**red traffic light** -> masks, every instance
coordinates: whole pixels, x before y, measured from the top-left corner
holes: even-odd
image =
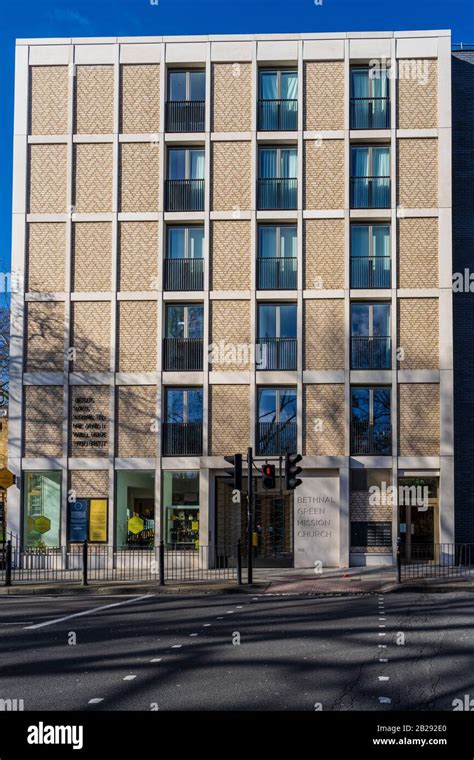
[[[268,490],[276,489],[276,482],[275,465],[271,464],[266,464],[262,466],[263,480],[263,487]]]

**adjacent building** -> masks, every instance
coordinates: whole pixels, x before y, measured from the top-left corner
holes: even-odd
[[[113,546],[151,547],[162,538],[169,550],[234,544],[246,531],[245,499],[239,504],[223,481],[225,456],[252,448],[259,462],[278,462],[287,451],[303,454],[303,484],[293,493],[264,490],[258,477],[254,533],[257,563],[339,566],[392,563],[399,532],[407,555],[415,557],[419,544],[454,541],[453,393],[451,203],[451,39],[448,31],[286,35],[18,40],[16,52],[13,266],[23,287],[13,296],[9,464],[20,487],[9,490],[9,526],[26,546],[61,546],[84,539]]]

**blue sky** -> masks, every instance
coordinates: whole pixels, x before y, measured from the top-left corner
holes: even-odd
[[[157,0],[119,0],[2,0],[0,11],[0,153],[0,271],[7,271],[10,254],[12,137],[13,105],[14,41],[16,37],[49,37],[137,35],[168,35],[191,34],[353,31],[452,28],[454,42],[474,43],[474,0],[322,0],[321,6],[310,0]]]

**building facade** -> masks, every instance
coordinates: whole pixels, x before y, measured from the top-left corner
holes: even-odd
[[[9,493],[9,527],[26,546],[60,546],[83,539],[119,546],[149,546],[163,538],[168,549],[233,544],[246,533],[245,500],[239,505],[223,481],[225,456],[253,448],[258,463],[278,462],[285,451],[303,454],[303,484],[293,493],[263,490],[258,477],[254,533],[256,562],[335,566],[393,563],[397,534],[413,559],[420,544],[454,540],[452,287],[451,232],[451,59],[449,31],[366,33],[196,37],[19,40],[17,44],[13,221],[13,267],[22,286],[13,296],[9,464],[20,486]]]

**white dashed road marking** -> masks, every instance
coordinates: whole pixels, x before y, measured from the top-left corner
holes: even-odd
[[[88,704],[97,704],[105,700],[102,698],[94,698],[90,700],[89,700]]]
[[[129,681],[133,680],[138,676],[134,675],[128,675],[123,678],[124,681]]]

